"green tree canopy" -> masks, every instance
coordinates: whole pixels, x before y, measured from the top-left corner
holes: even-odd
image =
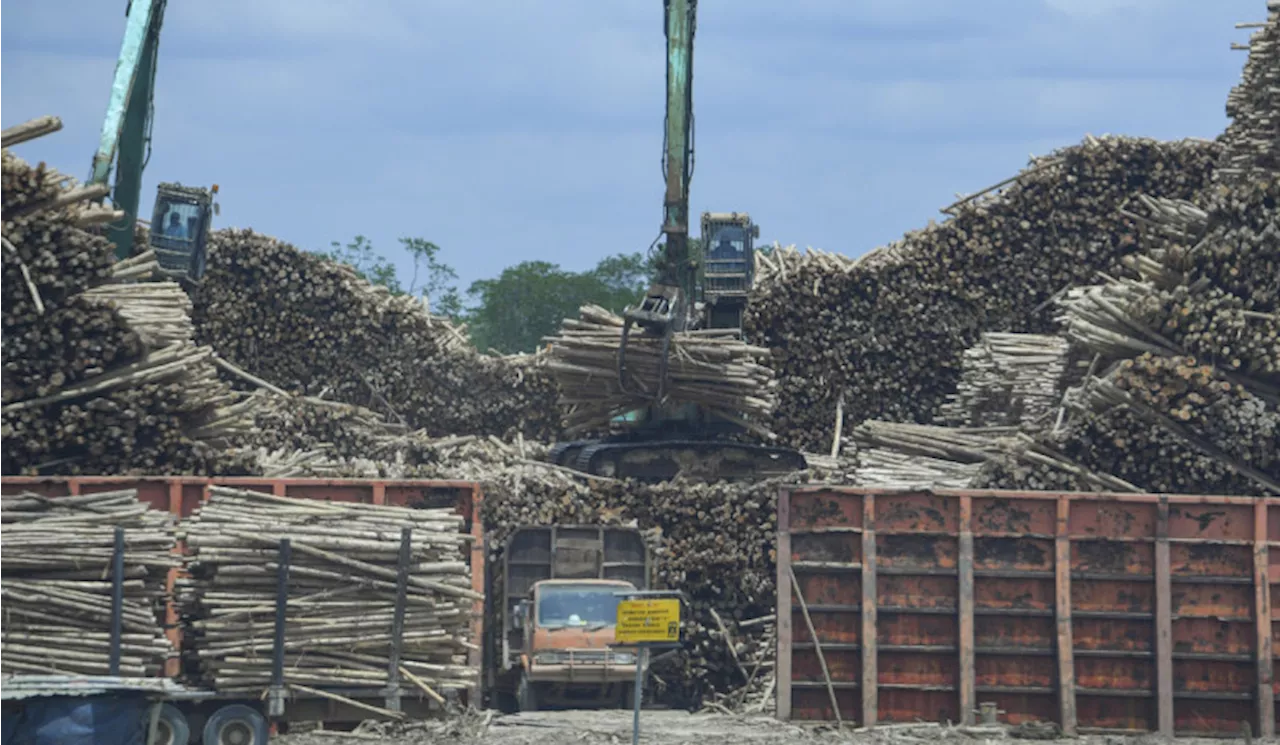
[[[508,268],[497,278],[474,282],[467,291],[474,304],[468,314],[473,342],[482,350],[491,348],[504,353],[535,351],[543,338],[556,332],[564,318],[575,317],[581,305],[593,303],[617,312],[637,302],[648,281],[649,263],[641,253],[608,256],[587,272],[572,272],[546,261],[527,261]]]

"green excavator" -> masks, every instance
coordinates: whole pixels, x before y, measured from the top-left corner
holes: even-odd
[[[656,277],[639,305],[624,311],[625,324],[618,356],[619,381],[625,384],[627,346],[631,334],[644,334],[668,340],[675,333],[702,328],[724,328],[740,330],[754,267],[754,241],[759,231],[746,213],[703,213],[701,223],[702,251],[692,253],[689,232],[689,192],[693,159],[692,64],[698,0],[664,0],[664,33],[667,41],[666,108],[663,165],[666,186],[663,207],[662,242],[656,263]],[[682,476],[707,481],[757,479],[803,470],[807,465],[801,452],[758,444],[749,439],[740,424],[717,417],[700,407],[661,404],[656,401],[617,424],[624,430],[603,439],[563,442],[554,447],[548,457],[557,464],[598,475],[658,482]]]
[[[106,235],[116,246],[119,260],[153,249],[163,272],[186,285],[200,279],[204,272],[207,244],[212,216],[220,211],[214,200],[219,188],[188,187],[177,183],[160,183],[155,200],[147,245],[136,245],[135,233],[142,188],[142,175],[150,153],[158,49],[166,0],[131,0],[126,6],[126,27],[97,151],[94,155],[89,183],[107,185],[114,166],[114,188],[110,191],[113,208],[124,213],[124,218],[107,226]]]

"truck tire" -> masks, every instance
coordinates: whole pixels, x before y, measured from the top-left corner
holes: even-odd
[[[207,720],[203,729],[203,745],[268,745],[268,729],[266,720],[260,712],[248,706],[240,704],[231,704],[218,709]]]
[[[156,728],[156,738],[153,745],[190,745],[190,726],[184,713],[171,704],[166,703],[161,706]]]
[[[538,710],[538,699],[536,686],[528,677],[527,673],[522,675],[517,690],[517,707],[520,712],[530,712]]]

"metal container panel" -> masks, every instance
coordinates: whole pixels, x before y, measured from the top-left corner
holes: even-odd
[[[1271,620],[1280,610],[1270,588],[1280,580],[1280,558],[1269,550],[1280,545],[1280,500],[1270,498],[1037,492],[884,490],[820,486],[784,487],[779,498],[777,716],[797,720],[835,720],[834,700],[845,722],[973,721],[980,702],[996,702],[1006,722],[1055,721],[1067,732],[1157,732],[1169,735],[1232,735],[1249,721],[1254,734],[1274,735],[1279,687],[1273,650],[1280,637]]]

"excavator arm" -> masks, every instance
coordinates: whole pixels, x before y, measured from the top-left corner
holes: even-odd
[[[143,172],[148,154],[158,47],[166,0],[130,0],[127,10],[126,29],[114,75],[109,102],[101,133],[99,145],[93,159],[90,183],[107,185],[115,162],[115,185],[111,195],[114,208],[125,212],[125,219],[107,226],[107,237],[117,246],[117,258],[124,259],[132,255],[135,223],[138,216]]]
[[[714,420],[698,407],[663,403],[672,334],[696,327],[702,320],[696,307],[700,267],[689,249],[689,199],[693,160],[692,72],[697,0],[664,0],[664,34],[666,38],[666,91],[663,166],[665,184],[662,232],[664,244],[657,263],[655,280],[638,307],[627,308],[617,361],[619,384],[625,391],[630,383],[627,367],[627,346],[633,332],[662,338],[657,390],[634,431],[602,441],[583,440],[560,443],[549,454],[553,462],[586,472],[613,477],[665,482],[677,476],[704,481],[760,479],[805,469],[805,458],[795,450],[757,445],[732,439],[738,433],[735,423]],[[750,219],[734,214],[726,217],[733,225]]]

